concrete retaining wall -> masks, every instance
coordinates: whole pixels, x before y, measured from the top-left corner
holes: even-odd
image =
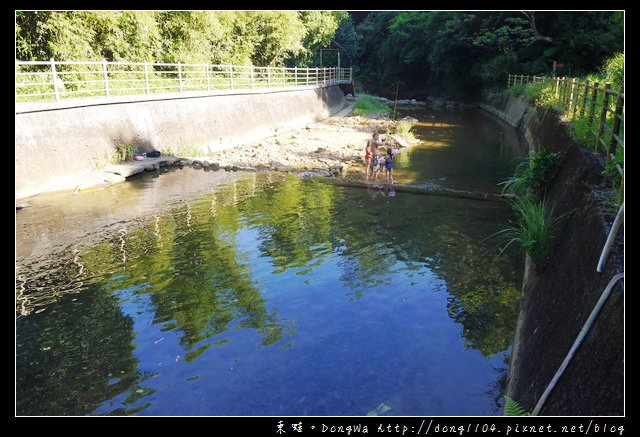
[[[526,113],[526,105],[519,99],[510,98],[480,105],[527,135],[530,145],[539,144],[564,153],[563,162],[547,193],[548,203],[555,206],[554,215],[562,218],[552,262],[540,272],[528,261],[523,282],[523,296],[511,360],[507,394],[528,410],[532,410],[564,359],[610,279],[623,269],[624,244],[620,235],[602,273],[595,272],[598,260],[613,218],[601,215],[592,190],[601,180],[603,161],[601,156],[573,142],[568,135],[566,128],[551,111],[541,115]],[[624,288],[619,281],[588,335],[542,410],[541,415],[624,415]]]
[[[26,197],[52,188],[66,186],[71,179],[91,171],[93,162],[103,159],[109,150],[120,144],[132,144],[140,149],[196,147],[204,152],[219,150],[249,141],[255,140],[326,118],[344,107],[344,95],[337,85],[331,87],[214,95],[195,94],[152,97],[138,96],[109,101],[93,99],[47,106],[37,105],[18,107],[16,113],[16,179],[15,184],[16,198]]]

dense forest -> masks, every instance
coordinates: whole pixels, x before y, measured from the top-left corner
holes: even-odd
[[[400,83],[400,93],[409,91],[413,94],[472,96],[480,89],[504,84],[507,73],[551,75],[554,61],[565,65],[557,74],[575,76],[593,72],[609,57],[624,50],[624,12],[547,12],[513,11],[509,12],[389,12],[355,13],[356,29],[360,39],[357,78],[374,92],[390,94]]]
[[[162,62],[203,63],[273,66],[281,65],[302,66],[313,64],[313,55],[317,47],[328,44],[338,28],[339,23],[348,17],[347,12],[315,11],[100,11],[27,12],[17,11],[16,16],[16,60],[47,60],[52,57],[58,60],[99,60],[141,62],[146,61]]]
[[[343,66],[354,66],[358,87],[389,96],[399,87],[401,96],[445,95],[459,97],[473,97],[482,89],[502,84],[507,73],[528,74],[551,74],[554,61],[563,64],[561,75],[574,76],[594,72],[609,57],[624,50],[624,13],[620,11],[544,12],[519,11],[501,12],[394,12],[294,11],[128,11],[16,12],[16,60],[95,60],[176,62],[303,66],[318,65],[318,49],[333,40],[341,49]],[[324,56],[323,65],[335,65],[335,58]]]

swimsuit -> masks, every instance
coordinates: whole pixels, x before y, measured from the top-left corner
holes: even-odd
[[[392,158],[390,157],[386,159],[385,166],[387,169],[391,169],[393,168],[393,164],[394,162]]]

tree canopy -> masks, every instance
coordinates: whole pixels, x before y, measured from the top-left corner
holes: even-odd
[[[17,11],[16,16],[16,60],[46,60],[52,57],[58,60],[100,60],[140,62],[227,63],[267,66],[291,64],[304,66],[312,62],[313,49],[319,44],[327,44],[335,34],[340,22],[348,17],[347,12],[319,11],[58,11]]]
[[[359,22],[356,28],[361,43],[357,61],[359,67],[356,76],[365,85],[378,91],[395,89],[395,84],[400,83],[403,89],[426,94],[472,95],[480,89],[504,82],[505,74],[551,74],[554,60],[565,65],[561,75],[577,75],[594,71],[608,57],[624,50],[623,12],[543,12],[521,11],[497,12],[437,12],[376,12],[354,15]]]

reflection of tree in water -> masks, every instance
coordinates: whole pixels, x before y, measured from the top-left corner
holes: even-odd
[[[125,276],[114,282],[114,288],[124,289],[146,283],[136,293],[149,293],[155,316],[154,323],[163,323],[163,329],[177,329],[183,333],[181,343],[187,351],[186,360],[193,360],[210,347],[213,343],[201,344],[203,340],[224,333],[232,321],[239,320],[239,328],[249,327],[264,335],[262,345],[269,345],[281,340],[292,328],[281,324],[275,314],[267,310],[266,301],[252,282],[248,265],[243,263],[236,249],[235,234],[242,226],[236,204],[242,193],[237,187],[229,186],[216,193],[190,201],[162,216],[158,216],[127,234],[125,246],[129,261],[124,267]],[[117,243],[106,242],[96,247],[107,245],[112,248],[106,252],[114,254],[119,248]],[[214,195],[218,213],[212,216],[212,199]],[[105,270],[99,265],[92,265],[91,271]],[[93,258],[89,249],[83,259]],[[215,344],[224,344],[223,338]]]
[[[44,312],[31,314],[17,319],[16,334],[16,410],[18,415],[82,415],[91,413],[106,399],[128,392],[123,404],[132,404],[141,396],[151,394],[152,390],[140,386],[150,375],[141,374],[136,368],[138,363],[133,354],[133,321],[121,312],[117,298],[96,285],[91,285],[78,294],[67,294],[48,306]],[[145,408],[145,403],[132,409],[115,410],[112,414],[125,413],[130,414]]]
[[[417,271],[425,267],[437,274],[446,282],[450,297],[447,309],[452,318],[463,325],[463,336],[468,347],[477,349],[487,356],[506,350],[513,339],[517,317],[517,307],[521,294],[516,284],[517,272],[513,270],[509,251],[498,258],[498,249],[493,240],[482,240],[492,232],[461,228],[461,220],[448,218],[469,214],[463,209],[465,203],[431,198],[427,201],[433,204],[432,210],[425,210],[426,200],[420,196],[405,196],[404,204],[395,204],[390,221],[385,220],[388,206],[384,200],[370,202],[361,190],[344,200],[344,204],[337,204],[335,208],[341,212],[340,216],[349,215],[349,220],[334,219],[334,234],[342,236],[339,264],[342,271],[341,281],[353,290],[352,296],[357,299],[362,298],[368,289],[384,285],[391,279],[390,267],[402,262],[404,269]]]
[[[506,278],[499,266],[504,263],[498,256],[495,248],[492,254],[487,248],[473,241],[467,235],[442,224],[436,229],[443,244],[441,254],[430,267],[447,282],[448,290],[451,295],[448,306],[448,312],[452,318],[463,325],[463,336],[468,347],[475,348],[487,356],[506,350],[509,346],[514,334],[518,311],[518,304],[521,294],[514,280]]]
[[[185,333],[181,341],[189,350],[202,340],[226,331],[230,322],[236,319],[241,319],[239,327],[249,327],[264,335],[262,345],[269,345],[283,339],[285,326],[279,323],[275,313],[269,312],[259,290],[253,284],[248,266],[242,263],[236,249],[234,228],[239,228],[237,209],[226,201],[225,192],[216,194],[224,211],[212,217],[209,202],[203,201],[194,202],[190,207],[191,229],[186,229],[186,214],[183,208],[174,211],[173,216],[178,228],[184,230],[173,235],[171,258],[177,261],[173,264],[174,273],[166,285],[152,294],[151,298],[155,306],[156,321],[165,321],[166,328],[175,325]],[[195,358],[211,345],[207,344],[187,356],[187,360]]]
[[[127,405],[149,393],[138,387],[146,377],[135,369],[132,320],[121,313],[117,297],[125,291],[134,299],[137,294],[148,296],[155,323],[179,332],[186,360],[193,360],[214,344],[225,344],[224,334],[236,320],[239,328],[250,328],[262,336],[261,345],[272,345],[293,334],[293,326],[284,324],[268,306],[251,276],[250,266],[238,248],[240,231],[247,227],[257,231],[258,250],[271,261],[279,273],[291,268],[312,269],[332,255],[342,272],[340,279],[352,292],[352,298],[364,298],[367,289],[388,283],[394,277],[390,270],[401,261],[403,268],[421,270],[427,267],[446,281],[451,298],[448,307],[450,316],[462,324],[467,345],[488,356],[506,350],[513,334],[519,293],[512,280],[514,272],[501,271],[494,259],[497,248],[482,244],[474,233],[451,230],[447,216],[425,221],[424,197],[407,195],[400,211],[384,200],[374,203],[364,190],[347,190],[317,181],[286,177],[269,186],[266,175],[258,175],[193,199],[141,223],[115,227],[112,237],[79,251],[73,262],[65,258],[38,287],[50,290],[78,288],[79,293],[47,298],[46,311],[36,315],[34,311],[18,320],[18,395],[17,406],[19,414],[83,414],[93,412],[102,401],[128,391]],[[35,296],[33,282],[25,272],[27,303]],[[430,199],[439,215],[449,205]],[[205,341],[217,335],[216,342]],[[450,226],[460,227],[455,220]]]
[[[267,190],[261,196],[252,198],[241,205],[243,212],[259,215],[259,219],[253,223],[260,231],[259,246],[261,253],[271,258],[274,266],[278,267],[277,273],[283,272],[290,268],[303,267],[314,267],[309,262],[331,251],[333,210],[336,194],[336,189],[327,184],[313,180],[301,180],[297,178],[286,178],[276,188]]]

